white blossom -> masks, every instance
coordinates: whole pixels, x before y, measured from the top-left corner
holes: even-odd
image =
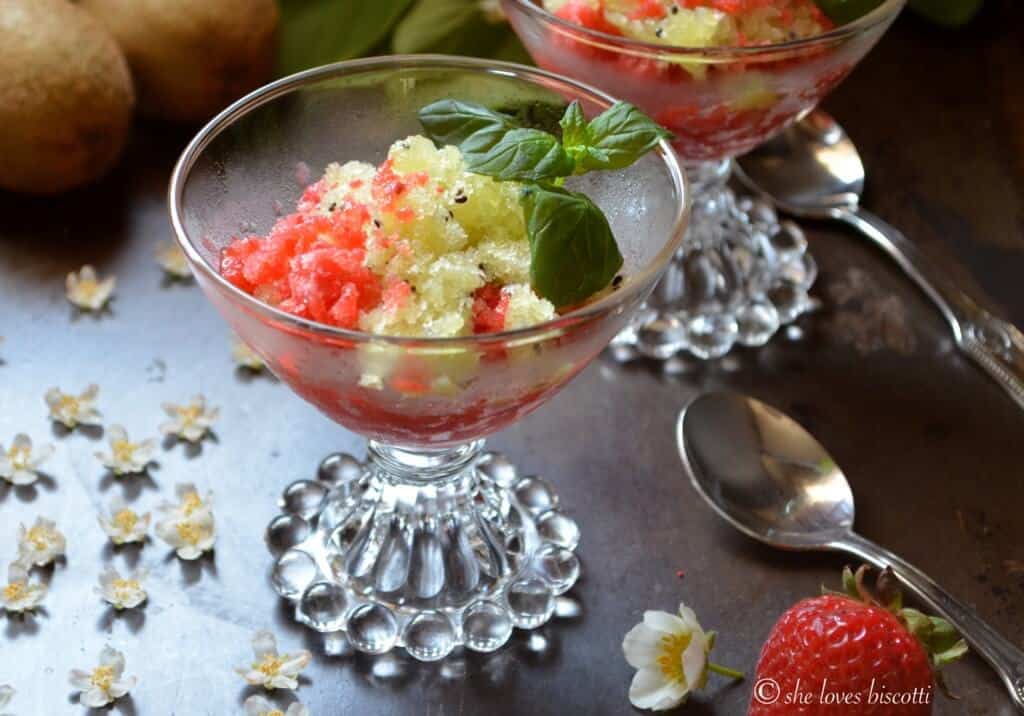
[[[55,522],[39,516],[30,528],[26,528],[23,524],[19,526],[18,537],[18,546],[19,560],[30,566],[44,566],[50,564],[57,558],[65,554],[66,546],[65,536],[56,527]]]
[[[108,440],[111,451],[110,455],[98,452],[94,453],[102,464],[118,476],[143,473],[151,461],[156,448],[156,440],[151,438],[136,442],[131,441],[124,427],[119,425],[112,425],[108,430]]]
[[[298,686],[298,677],[301,672],[310,662],[312,657],[309,651],[302,650],[293,654],[278,654],[276,639],[270,631],[262,630],[254,635],[252,642],[255,659],[249,666],[236,668],[236,672],[240,674],[249,685],[262,686],[267,690],[282,689],[295,690]]]
[[[174,435],[187,441],[195,443],[202,439],[208,432],[219,415],[219,408],[207,408],[204,396],[196,395],[189,404],[183,406],[170,403],[164,403],[163,408],[171,420],[160,425],[161,432],[168,435]]]
[[[143,569],[137,569],[125,578],[112,566],[108,565],[101,574],[99,580],[99,586],[95,588],[95,592],[104,600],[118,610],[135,608],[147,600],[147,594],[143,585],[148,573]]]
[[[39,582],[30,582],[28,568],[22,563],[17,561],[8,566],[8,582],[0,592],[0,598],[6,611],[12,613],[32,612],[41,604],[47,593],[47,587],[45,583]]]
[[[187,560],[197,559],[204,553],[212,549],[216,539],[215,522],[212,510],[212,496],[208,492],[204,501],[193,484],[185,483],[175,486],[179,503],[162,502],[157,509],[161,517],[155,526],[155,531],[158,536],[176,550],[178,557]]]
[[[116,278],[112,276],[100,281],[92,265],[84,265],[79,272],[72,272],[67,275],[65,283],[67,300],[82,310],[95,311],[102,309],[112,296],[116,282]]]
[[[75,669],[70,672],[70,682],[73,687],[81,692],[80,703],[88,708],[101,708],[124,696],[137,684],[136,677],[124,678],[125,659],[122,653],[106,645],[99,656],[99,665],[90,671]]]
[[[14,438],[10,448],[6,450],[0,444],[0,477],[16,485],[31,485],[38,479],[38,467],[53,454],[54,448],[52,444],[43,444],[34,449],[30,437],[23,433],[18,433]]]
[[[232,348],[232,356],[237,365],[256,372],[261,371],[265,368],[265,364],[262,358],[243,341],[237,338],[233,343]]]
[[[262,695],[256,693],[245,700],[244,704],[245,712],[245,716],[309,716],[309,712],[308,708],[298,702],[294,702],[288,706],[287,711],[282,711],[272,702]]]
[[[139,514],[125,504],[121,498],[115,496],[111,501],[108,514],[99,514],[98,521],[103,530],[114,544],[119,545],[130,543],[141,543],[145,541],[151,518],[150,513]]]
[[[185,255],[177,243],[165,240],[158,243],[156,250],[157,262],[168,276],[178,279],[191,279],[192,274]]]
[[[657,710],[671,709],[684,702],[691,691],[702,688],[706,682],[708,671],[708,654],[713,643],[701,628],[693,611],[681,603],[678,616],[662,611],[645,611],[642,622],[628,632],[623,642],[623,650],[628,663],[637,670],[629,689],[629,701],[637,708]]]
[[[95,407],[95,402],[99,392],[99,386],[91,383],[82,393],[76,396],[72,394],[63,393],[60,389],[55,387],[48,390],[44,397],[51,419],[62,424],[69,429],[73,429],[79,425],[100,425],[100,413]]]

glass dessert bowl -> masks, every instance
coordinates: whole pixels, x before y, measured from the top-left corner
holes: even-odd
[[[596,12],[560,10],[558,15],[547,10],[542,0],[501,0],[509,20],[539,66],[588,83],[634,103],[674,133],[673,147],[682,159],[693,190],[693,213],[682,251],[648,304],[615,343],[618,357],[646,356],[665,360],[684,350],[702,359],[722,356],[736,344],[761,346],[781,327],[813,306],[807,292],[818,273],[801,230],[791,222],[780,222],[768,204],[733,194],[727,187],[734,157],[752,149],[807,112],[844,79],[895,19],[906,0],[885,0],[865,15],[834,27],[824,16],[822,33],[775,42],[729,46],[683,47],[666,43],[684,8],[707,4],[704,0],[678,1],[678,10],[659,19],[661,0],[548,0],[548,4],[604,8],[603,3],[637,7],[627,25],[631,38]],[[702,30],[685,27],[672,36],[683,38]],[[744,0],[717,3],[725,7],[749,4]]]
[[[483,452],[483,439],[538,408],[599,354],[647,298],[681,244],[689,213],[685,177],[670,147],[664,142],[627,169],[568,178],[565,187],[584,193],[605,212],[623,255],[622,281],[584,305],[536,325],[506,331],[440,338],[378,335],[314,321],[260,301],[221,275],[222,259],[239,236],[269,230],[286,208],[308,195],[306,184],[334,160],[382,161],[393,141],[421,132],[417,110],[446,98],[540,114],[578,100],[589,117],[613,105],[608,95],[544,71],[509,64],[436,56],[372,58],[317,68],[276,82],[235,103],[200,131],[183,154],[172,176],[169,198],[172,225],[200,286],[228,323],[284,383],[338,423],[370,440],[365,461],[337,453],[322,460],[316,478],[288,485],[281,500],[284,512],[267,527],[267,541],[277,555],[270,579],[280,594],[296,604],[296,619],[327,634],[344,631],[356,649],[378,654],[400,645],[421,661],[442,658],[459,644],[478,651],[497,650],[515,628],[536,628],[552,617],[555,597],[570,588],[578,577],[578,526],[562,512],[552,486],[536,476],[523,476],[504,456]]]

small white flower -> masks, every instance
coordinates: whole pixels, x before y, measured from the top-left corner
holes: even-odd
[[[147,576],[146,570],[142,569],[136,570],[127,577],[122,577],[118,571],[109,564],[100,576],[99,586],[93,589],[99,596],[118,610],[135,608],[147,600],[147,594],[143,584]]]
[[[10,703],[16,691],[10,685],[0,685],[0,708],[4,708]]]
[[[30,566],[44,566],[53,562],[56,558],[65,554],[66,544],[65,536],[56,527],[55,522],[38,516],[32,527],[26,528],[23,524],[19,526],[18,537],[18,544],[19,560]]]
[[[54,387],[47,391],[44,398],[49,410],[49,414],[51,419],[62,424],[69,429],[73,429],[79,425],[100,425],[100,414],[94,405],[99,392],[99,386],[91,383],[79,396],[64,393],[58,388]]]
[[[685,701],[691,691],[705,687],[709,669],[735,678],[742,678],[742,674],[709,663],[708,656],[714,642],[714,634],[703,631],[693,611],[681,603],[678,616],[662,611],[645,611],[642,622],[629,631],[623,642],[623,649],[627,662],[637,670],[629,690],[629,701],[637,708],[660,710],[674,708]]]
[[[122,499],[115,496],[111,501],[108,515],[102,514],[97,518],[100,526],[114,544],[119,545],[131,543],[143,543],[146,539],[146,535],[151,519],[150,513],[139,514],[125,505]]]
[[[297,676],[311,661],[310,651],[303,650],[292,654],[278,654],[276,640],[271,631],[261,630],[254,635],[252,642],[255,659],[250,666],[235,669],[250,685],[261,686],[268,690],[283,689],[295,690],[298,686]]]
[[[91,265],[84,265],[78,273],[72,272],[67,275],[65,284],[67,300],[82,310],[98,311],[109,301],[115,288],[116,278],[111,276],[103,280],[99,280],[94,269]]]
[[[237,338],[233,343],[232,348],[232,355],[236,364],[255,372],[262,371],[265,366],[263,359],[244,342]]]
[[[111,450],[110,455],[97,452],[95,454],[102,464],[118,476],[137,474],[144,472],[151,461],[156,448],[156,440],[151,438],[136,443],[131,441],[124,427],[117,425],[112,425],[108,430],[109,443]]]
[[[33,455],[33,445],[31,440],[25,433],[18,433],[14,438],[10,448],[5,451],[0,443],[0,477],[16,485],[31,485],[38,479],[38,467],[51,456],[54,450],[53,446],[49,444],[43,444],[38,447]]]
[[[178,504],[166,502],[160,504],[157,509],[162,518],[155,524],[155,531],[158,536],[176,550],[178,557],[187,560],[194,560],[213,548],[216,537],[214,516],[212,510],[212,496],[208,492],[205,501],[199,494],[194,485],[187,483],[176,485],[176,493],[179,500]]]
[[[245,716],[309,716],[309,711],[307,707],[298,702],[291,703],[286,711],[282,711],[272,702],[262,695],[257,694],[247,698],[244,704],[245,712]]]
[[[199,395],[194,397],[190,403],[184,406],[168,403],[163,403],[163,408],[171,420],[161,424],[160,429],[164,434],[173,435],[190,442],[196,443],[205,436],[219,415],[219,408],[213,408],[207,409],[204,396]]]
[[[156,248],[156,254],[157,262],[161,267],[170,277],[180,279],[188,279],[193,277],[185,255],[178,244],[172,241],[160,241]]]
[[[29,582],[28,568],[22,562],[13,562],[8,569],[8,583],[0,593],[2,600],[3,606],[7,612],[14,613],[30,612],[34,610],[41,604],[47,593],[47,587],[45,583],[37,582]]]
[[[137,683],[136,677],[124,678],[125,659],[122,653],[106,645],[100,655],[99,665],[90,671],[74,669],[70,673],[70,682],[73,687],[81,692],[80,703],[88,708],[101,708],[126,695]]]

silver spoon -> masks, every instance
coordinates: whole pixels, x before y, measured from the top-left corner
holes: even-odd
[[[1020,406],[1024,408],[1024,335],[1011,324],[991,315],[960,290],[948,275],[925,258],[913,243],[894,227],[859,206],[865,180],[865,170],[855,146],[838,123],[825,112],[815,111],[779,135],[738,159],[737,175],[745,184],[789,214],[812,219],[837,219],[853,226],[888,254],[934,303],[951,327],[956,344],[992,376]]]
[[[679,453],[695,488],[721,517],[747,535],[771,546],[791,550],[839,550],[882,568],[890,565],[901,582],[923,602],[951,623],[977,653],[989,663],[1004,681],[1018,710],[1024,711],[1024,653],[913,565],[854,532],[854,497],[845,476],[823,447],[802,426],[784,414],[752,398],[732,393],[714,392],[700,396],[683,409],[676,424]]]

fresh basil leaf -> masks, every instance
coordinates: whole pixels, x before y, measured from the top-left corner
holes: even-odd
[[[567,149],[577,160],[577,170],[620,169],[627,167],[653,148],[663,139],[671,138],[671,134],[632,104],[618,101],[610,108],[590,121],[587,126],[586,143],[573,146],[567,143]]]
[[[280,38],[277,69],[280,74],[289,74],[315,66],[364,55],[383,41],[408,8],[412,0],[281,0]]]
[[[568,148],[590,144],[588,124],[579,101],[575,99],[566,109],[559,123],[562,129],[562,136],[563,144]]]
[[[518,123],[510,117],[475,104],[448,99],[435,102],[424,107],[418,113],[419,120],[430,137],[439,145],[455,145],[464,153],[484,153],[499,142],[506,133],[519,127]]]
[[[574,161],[565,151],[557,138],[543,131],[527,128],[518,128],[505,133],[498,142],[484,152],[463,151],[463,156],[469,171],[490,176],[500,180],[527,181],[548,180],[571,175],[575,167]]]
[[[530,185],[524,191],[522,200],[531,250],[531,283],[535,291],[559,308],[581,303],[610,283],[623,264],[623,259],[605,215],[586,195],[551,186]]]
[[[566,104],[539,100],[529,100],[513,103],[503,104],[495,108],[496,111],[514,118],[519,126],[536,129],[555,135],[561,134],[560,121],[566,109]]]

